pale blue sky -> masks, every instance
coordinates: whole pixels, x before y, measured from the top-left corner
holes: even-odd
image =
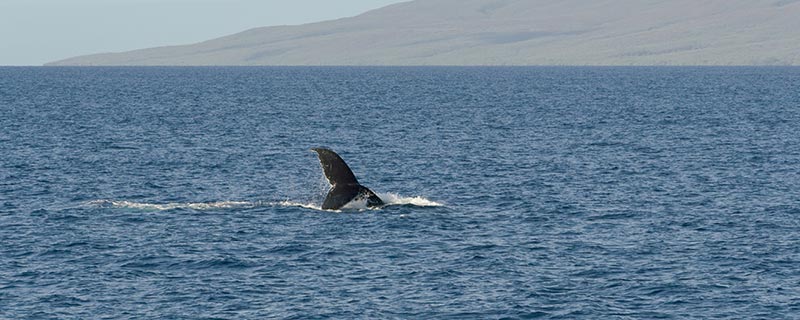
[[[39,65],[52,61],[83,54],[122,51],[157,46],[192,43],[234,33],[256,27],[306,23],[352,16],[363,12],[406,0],[0,0],[0,65]]]

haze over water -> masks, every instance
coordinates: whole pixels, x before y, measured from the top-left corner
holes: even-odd
[[[0,68],[0,287],[0,318],[526,318],[746,318],[790,319],[800,313],[800,175],[800,93],[800,68],[469,68]],[[381,210],[319,211],[327,187],[312,147],[328,146],[344,157],[361,182],[392,203]]]

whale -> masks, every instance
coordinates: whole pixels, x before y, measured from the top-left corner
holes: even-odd
[[[385,205],[384,201],[371,190],[366,187],[359,184],[353,172],[341,157],[337,153],[330,149],[322,147],[310,149],[317,153],[322,168],[325,176],[331,186],[322,205],[322,210],[338,210],[353,201],[362,201],[366,200],[366,206],[370,208],[379,207]]]

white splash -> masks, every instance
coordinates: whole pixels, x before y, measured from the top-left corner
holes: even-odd
[[[445,206],[444,204],[430,200],[420,196],[410,197],[404,197],[394,193],[377,193],[378,197],[384,201],[385,205],[378,207],[367,207],[367,198],[357,199],[348,203],[339,210],[328,210],[337,212],[344,211],[351,211],[380,210],[385,207],[390,206],[402,206],[407,205],[419,207],[440,207]],[[321,209],[317,205],[314,209]]]
[[[440,207],[445,206],[445,204],[433,201],[420,196],[410,197],[406,197],[393,193],[381,193],[377,195],[388,205],[411,205],[421,207]]]
[[[317,204],[310,203],[306,203],[291,201],[285,200],[287,201],[283,201],[271,203],[273,206],[292,207],[299,207],[307,209],[318,210],[322,211],[321,205]]]
[[[344,205],[341,209],[336,211],[346,210],[350,211],[351,210],[356,210],[360,211],[367,210],[372,210],[379,209],[379,207],[374,207],[372,208],[367,206],[368,199],[366,198],[358,198],[360,199],[355,199],[351,201]]]

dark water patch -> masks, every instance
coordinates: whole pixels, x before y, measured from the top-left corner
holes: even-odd
[[[597,214],[586,217],[587,221],[595,221],[616,220],[624,220],[634,218],[637,213],[629,212],[627,213],[615,213]]]

